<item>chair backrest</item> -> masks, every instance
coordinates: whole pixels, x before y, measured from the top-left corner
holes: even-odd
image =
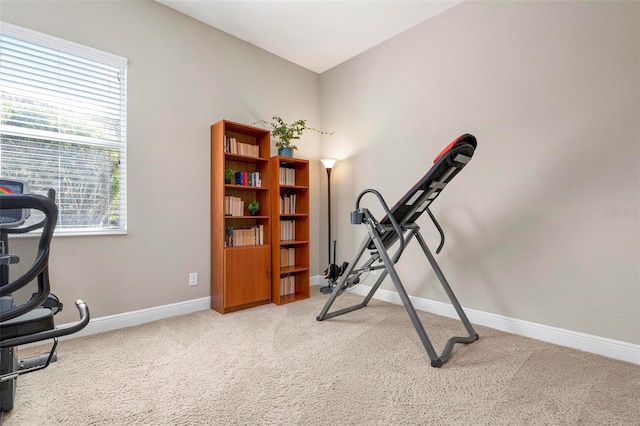
[[[58,209],[53,199],[35,194],[0,194],[0,322],[14,318],[39,307],[49,294],[50,288],[48,270],[48,262],[51,242],[58,216]],[[19,220],[14,220],[19,216]]]

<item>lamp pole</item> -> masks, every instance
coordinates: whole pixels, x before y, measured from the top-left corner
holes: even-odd
[[[328,181],[328,187],[327,191],[328,197],[328,263],[331,263],[331,188],[330,179],[332,168],[328,168],[326,169]]]
[[[337,159],[330,158],[328,159],[322,159],[321,161],[325,167],[327,174],[328,183],[327,189],[328,203],[328,243],[327,241],[328,249],[328,264],[331,265],[331,189],[330,178],[332,169],[337,160]],[[331,286],[326,286],[327,292],[331,294],[332,290]],[[324,293],[326,292],[322,290],[326,287],[322,287],[321,291]]]

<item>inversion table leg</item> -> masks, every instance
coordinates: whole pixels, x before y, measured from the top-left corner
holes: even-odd
[[[426,243],[419,232],[417,232],[416,237],[423,251],[427,257],[441,284],[466,329],[469,334],[467,337],[461,337],[455,336],[450,338],[447,342],[441,356],[439,358],[440,365],[435,365],[432,358],[432,365],[437,368],[445,362],[446,362],[451,353],[453,346],[457,343],[471,343],[474,341],[479,339],[479,335],[474,330],[463,309],[458,301]]]
[[[437,366],[433,364],[438,360],[437,354],[429,339],[423,326],[402,284],[393,264],[386,251],[383,245],[378,238],[374,238],[374,242],[383,261],[386,267],[386,270],[393,282],[404,306],[425,349],[431,361],[432,366]]]
[[[475,336],[477,340],[477,334],[473,328],[465,313],[449,285],[440,268],[435,259],[421,235],[417,232],[416,237],[423,250],[443,287],[470,336]]]
[[[373,240],[371,236],[376,234],[371,227],[371,224],[366,224],[369,236],[364,238],[359,248],[347,269],[343,274],[329,299],[317,317],[318,321],[344,314],[364,307],[367,305],[388,274],[386,268],[382,271],[380,276],[365,298],[361,303],[345,308],[329,313],[328,311],[336,299],[346,288],[346,282],[357,264]],[[367,261],[364,267],[370,266],[375,261],[373,257]],[[406,241],[410,241],[412,236],[411,234]]]
[[[365,307],[388,274],[391,278],[399,296],[429,357],[433,367],[440,367],[447,361],[456,343],[470,343],[480,338],[474,330],[438,265],[421,235],[417,226],[410,226],[405,240],[407,244],[415,235],[424,252],[465,327],[469,334],[469,337],[451,337],[447,342],[441,356],[438,356],[426,332],[394,267],[394,259],[390,258],[384,245],[374,232],[370,232],[369,237],[364,239],[352,261],[317,318],[320,321],[340,315]],[[365,251],[369,246],[373,242],[384,265],[384,269],[380,276],[363,301],[358,304],[329,313],[330,308],[338,296],[346,286],[347,280]],[[370,260],[368,266],[374,261]]]
[[[349,312],[366,306],[366,302],[346,308],[330,313],[328,311],[338,296],[346,285],[347,280],[355,266],[362,256],[367,247],[371,241],[371,237],[365,237],[362,242],[358,250],[346,270],[340,278],[330,297],[325,304],[325,305],[316,319],[319,321]]]

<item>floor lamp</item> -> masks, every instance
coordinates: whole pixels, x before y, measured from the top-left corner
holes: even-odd
[[[321,160],[327,172],[328,186],[327,195],[328,193],[328,263],[331,264],[331,189],[330,191],[331,186],[330,181],[331,171],[337,159],[330,158],[328,159],[323,159]],[[328,286],[321,287],[320,291],[325,294],[330,294],[333,290],[331,284],[326,285]]]

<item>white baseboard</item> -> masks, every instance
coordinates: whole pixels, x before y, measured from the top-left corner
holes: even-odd
[[[616,359],[640,365],[640,345],[615,340],[573,331],[539,324],[472,309],[464,308],[465,312],[471,323],[522,336]],[[414,309],[456,319],[460,319],[452,305],[436,301],[410,296]],[[388,290],[378,289],[372,298],[401,305],[401,299],[397,293]],[[365,296],[372,290],[370,286],[359,285],[348,291]]]
[[[547,326],[491,313],[465,308],[465,312],[472,323],[515,334],[620,360],[640,365],[640,345],[615,340],[559,328]],[[92,319],[85,329],[79,332],[61,339],[81,337],[103,332],[124,328],[171,317],[195,312],[210,309],[210,297],[197,299],[109,316]],[[411,301],[415,309],[451,318],[458,319],[457,313],[451,304],[410,296]],[[379,288],[374,295],[375,299],[401,305],[401,300],[397,293]],[[370,286],[359,285],[348,291],[364,296],[371,290]],[[311,286],[325,285],[327,281],[320,275],[311,277]]]
[[[81,337],[104,332],[138,325],[162,319],[191,313],[204,310],[210,309],[210,297],[202,298],[149,308],[130,312],[91,319],[88,325],[82,330],[72,335],[63,337],[59,340]]]
[[[324,286],[327,284],[327,280],[321,276],[319,275],[315,275],[317,276],[311,276],[310,279],[310,285],[312,286],[321,285],[319,286]]]

